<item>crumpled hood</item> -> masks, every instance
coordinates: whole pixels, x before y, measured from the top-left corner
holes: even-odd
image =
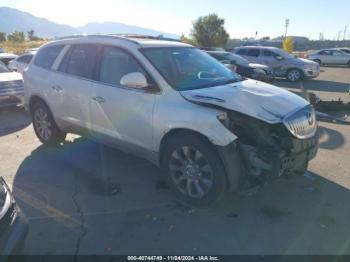
[[[22,75],[20,73],[14,72],[9,72],[7,73],[0,73],[0,82],[14,81],[21,80],[22,80]]]
[[[253,80],[246,80],[241,82],[225,85],[207,88],[185,91],[180,92],[186,99],[195,102],[215,105],[227,109],[236,111],[264,121],[272,124],[281,122],[286,115],[292,112],[303,108],[309,104],[306,100],[290,92],[272,85]]]

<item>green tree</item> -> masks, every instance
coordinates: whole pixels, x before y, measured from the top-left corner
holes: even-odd
[[[25,36],[24,32],[14,31],[16,32],[11,33],[13,34],[8,35],[7,39],[10,41],[15,42],[24,42],[25,40]]]
[[[183,33],[180,37],[180,41],[184,43],[186,43],[192,45],[196,45],[195,41],[193,39],[186,37]]]
[[[0,43],[3,42],[7,41],[6,40],[6,33],[2,32],[0,32]]]
[[[199,17],[193,24],[193,28],[191,34],[195,41],[200,45],[204,47],[224,47],[229,39],[229,36],[224,27],[225,19],[219,18],[217,14],[210,14],[203,17]]]
[[[31,30],[27,32],[27,36],[30,41],[33,41],[33,39],[35,36],[34,37],[35,31],[33,30]]]

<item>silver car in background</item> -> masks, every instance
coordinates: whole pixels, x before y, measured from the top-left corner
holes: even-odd
[[[320,64],[339,65],[348,65],[350,68],[350,55],[349,51],[345,51],[350,49],[342,48],[332,48],[330,49],[324,49],[316,51],[310,54],[309,54],[308,58]]]
[[[264,64],[272,68],[276,77],[281,77],[286,78],[290,81],[294,82],[299,81],[306,78],[314,78],[318,76],[320,72],[319,64],[313,61],[296,57],[278,48],[273,47],[255,46],[247,46],[235,48],[234,52],[239,55],[244,57],[252,63]]]

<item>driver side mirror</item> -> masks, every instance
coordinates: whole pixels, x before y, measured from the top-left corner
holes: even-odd
[[[281,56],[277,56],[276,59],[276,60],[281,61],[285,59]]]
[[[142,73],[138,72],[132,72],[134,73],[129,73],[123,76],[120,81],[120,85],[125,86],[131,88],[141,88],[139,89],[145,88],[149,86],[146,78]]]

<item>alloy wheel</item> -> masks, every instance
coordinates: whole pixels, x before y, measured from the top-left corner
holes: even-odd
[[[288,79],[291,81],[298,81],[301,77],[301,73],[297,70],[291,70],[288,74]]]
[[[211,189],[213,187],[214,179],[212,167],[207,159],[198,149],[188,146],[183,146],[173,152],[170,159],[169,168],[172,180],[179,191],[183,194],[192,198],[203,198]]]
[[[34,113],[34,125],[37,132],[43,140],[49,140],[52,134],[51,125],[51,123],[49,119],[49,116],[47,112],[41,108],[37,108]]]

